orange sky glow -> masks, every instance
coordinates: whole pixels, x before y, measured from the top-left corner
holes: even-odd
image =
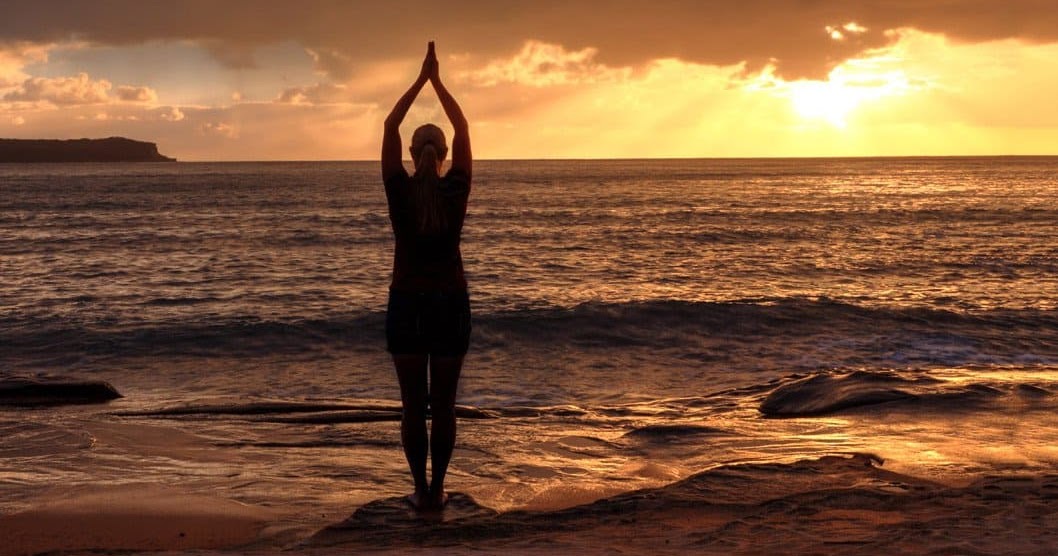
[[[470,118],[474,151],[478,159],[1055,154],[1058,137],[1058,17],[1049,2],[909,1],[900,0],[820,1],[806,4],[760,0],[733,2],[612,2],[542,2],[534,3],[466,2],[435,18],[422,12],[438,9],[436,3],[403,2],[398,9],[347,2],[236,2],[106,3],[14,2],[0,26],[0,137],[57,138],[124,136],[157,142],[161,151],[182,160],[370,160],[378,157],[382,119],[417,73],[426,41],[437,40],[442,75]],[[428,120],[446,124],[435,98],[428,90],[408,115],[407,130]]]

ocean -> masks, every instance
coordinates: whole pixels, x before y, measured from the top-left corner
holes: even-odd
[[[475,327],[458,394],[463,416],[448,486],[495,510],[549,511],[674,482],[722,465],[791,463],[836,454],[870,454],[895,471],[954,484],[1000,472],[1054,472],[1058,461],[1058,157],[548,161],[477,161],[463,244]],[[34,406],[0,405],[0,515],[31,508],[40,497],[101,484],[158,484],[283,510],[276,533],[291,543],[370,502],[407,493],[411,485],[399,444],[397,383],[384,346],[384,314],[393,244],[377,162],[0,165],[0,380],[44,376],[109,381],[124,397],[106,404]]]

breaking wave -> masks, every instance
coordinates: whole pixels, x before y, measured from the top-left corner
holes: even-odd
[[[815,353],[831,357],[829,367],[846,367],[866,364],[882,367],[934,364],[952,365],[1047,364],[1058,362],[1058,310],[1005,308],[969,313],[926,308],[867,307],[826,299],[785,298],[731,302],[651,301],[619,303],[587,303],[568,308],[548,308],[475,313],[472,350],[523,346],[535,348],[687,350],[702,355],[701,345],[711,342],[729,345],[771,345],[797,353]],[[239,318],[193,317],[185,322],[121,324],[97,323],[74,324],[64,319],[0,318],[0,341],[9,355],[115,355],[143,353],[192,355],[253,354],[314,350],[322,347],[383,349],[385,313],[371,311],[313,319],[272,320],[251,316]]]

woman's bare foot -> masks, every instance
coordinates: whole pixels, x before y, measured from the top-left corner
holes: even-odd
[[[428,508],[432,500],[429,496],[428,492],[417,491],[406,496],[406,501],[417,511],[421,511]]]
[[[448,501],[449,497],[447,493],[443,490],[437,492],[430,492],[430,508],[436,510],[440,510],[444,508]]]

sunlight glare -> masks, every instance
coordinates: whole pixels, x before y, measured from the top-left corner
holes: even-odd
[[[911,88],[907,76],[901,71],[878,72],[871,69],[869,65],[857,68],[854,64],[836,68],[831,72],[826,81],[804,80],[786,83],[781,89],[789,98],[794,111],[804,120],[821,120],[839,128],[847,128],[849,115],[865,102],[874,102],[885,98],[904,94]]]
[[[824,120],[837,127],[845,128],[847,124],[845,117],[859,104],[860,100],[857,96],[852,94],[844,87],[829,81],[825,82],[817,81],[801,81],[789,84],[789,94],[793,108],[801,118],[811,120]]]

